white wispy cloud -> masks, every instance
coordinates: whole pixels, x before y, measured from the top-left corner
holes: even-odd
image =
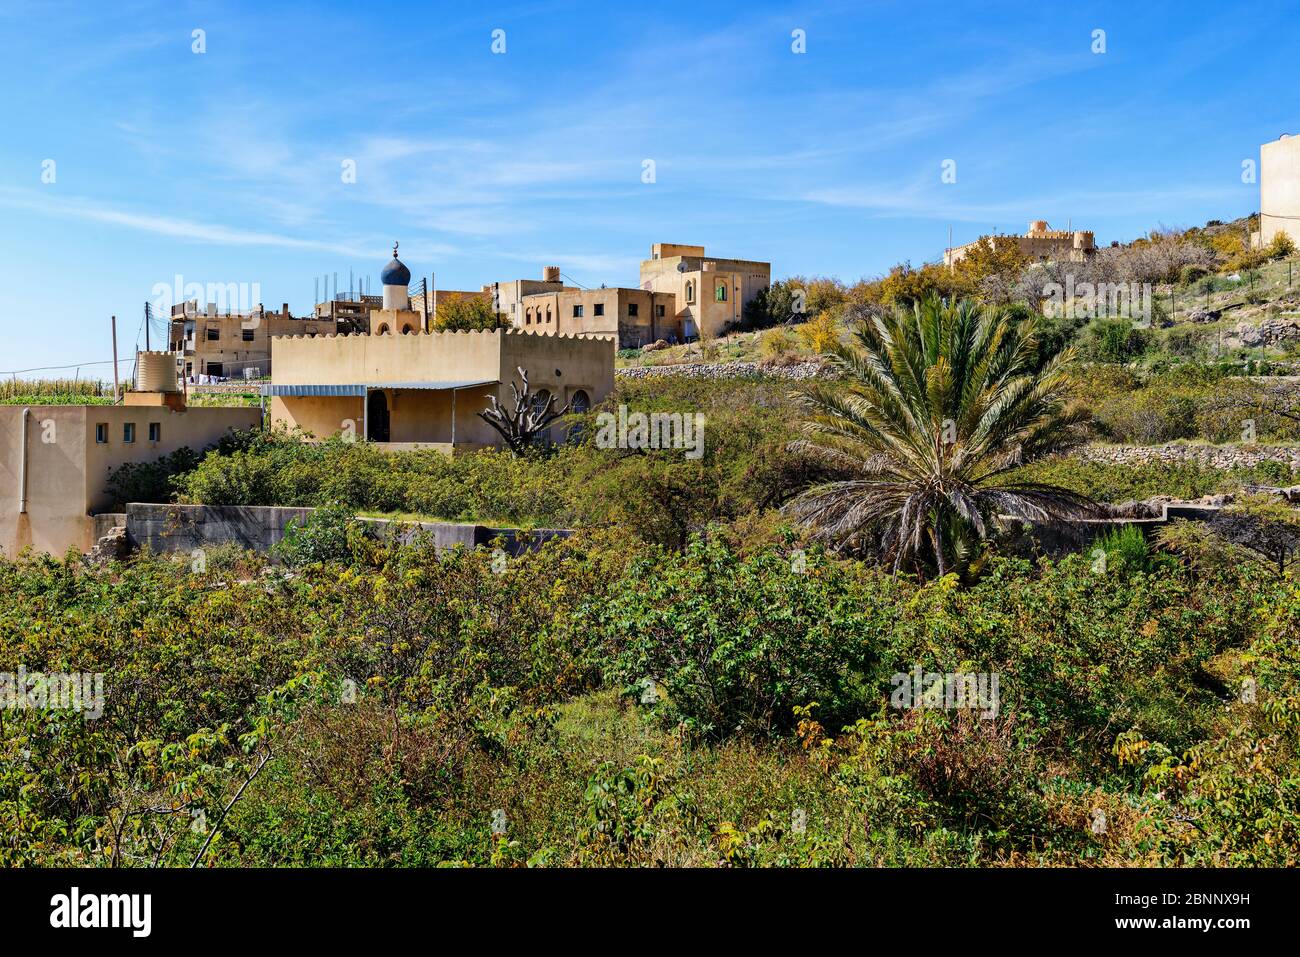
[[[130,229],[189,241],[236,246],[261,246],[287,249],[329,252],[345,256],[376,258],[383,255],[383,245],[299,237],[154,214],[140,213],[114,207],[83,197],[53,195],[3,188],[0,192],[0,206],[46,215],[119,226]]]

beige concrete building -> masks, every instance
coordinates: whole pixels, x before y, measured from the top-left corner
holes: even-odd
[[[658,243],[651,246],[651,259],[643,260],[640,267],[640,285],[643,290],[674,295],[681,336],[688,339],[704,336],[709,337],[720,334],[740,321],[745,306],[771,283],[771,264],[764,262],[706,256],[704,246]]]
[[[200,311],[196,302],[190,301],[174,308],[170,324],[169,350],[185,355],[185,376],[209,375],[237,378],[250,374],[257,378],[270,375],[270,341],[273,336],[335,334],[338,330],[338,320],[329,316],[293,317],[286,302],[280,312],[269,312],[262,308],[246,313],[231,312],[220,314],[207,310]]]
[[[213,444],[230,430],[260,427],[261,411],[255,408],[187,408],[180,393],[173,392],[127,393],[121,405],[0,406],[0,485],[4,498],[0,510],[0,549],[11,558],[27,547],[59,555],[72,548],[85,553],[94,545],[95,515],[113,505],[107,486],[110,472],[126,463],[148,463],[184,447],[199,451]],[[143,353],[174,365],[174,357],[165,353]]]
[[[336,334],[348,334],[364,332],[369,328],[369,315],[372,310],[382,308],[382,296],[360,295],[351,296],[345,293],[324,302],[316,303],[312,314],[318,319],[334,320]]]
[[[482,287],[482,294],[487,295],[497,313],[504,316],[506,324],[515,328],[522,328],[522,300],[527,296],[548,293],[555,293],[574,290],[576,287],[565,286],[561,278],[561,270],[559,266],[544,266],[542,280],[520,279],[492,283]]]
[[[489,397],[495,395],[503,406],[514,407],[510,384],[520,366],[527,370],[533,392],[557,396],[557,408],[571,403],[575,410],[587,409],[603,400],[614,387],[615,342],[612,337],[531,334],[509,330],[392,335],[276,338],[273,343],[274,383],[265,387],[273,426],[300,429],[318,440],[337,434],[386,444],[390,448],[431,447],[447,452],[501,445],[499,435],[476,414],[489,407]],[[552,440],[560,441],[562,426],[552,429]]]
[[[566,334],[599,334],[615,337],[619,348],[636,348],[661,339],[679,342],[682,337],[682,322],[677,313],[676,294],[669,292],[653,292],[640,289],[603,287],[598,289],[571,289],[559,292],[532,294],[523,297],[513,327],[525,331]]]
[[[1263,145],[1261,149],[1260,177],[1261,211],[1259,240],[1266,247],[1278,233],[1286,233],[1300,248],[1300,136],[1284,136],[1277,140]]]
[[[1096,252],[1094,232],[1081,230],[1052,230],[1046,221],[1032,221],[1025,235],[1013,237],[1021,251],[1029,259],[1036,262],[1057,261],[1083,261]],[[993,236],[983,236],[974,241],[946,250],[944,256],[944,265],[950,267],[961,261],[981,244],[991,243]]]

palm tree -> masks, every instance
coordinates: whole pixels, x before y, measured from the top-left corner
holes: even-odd
[[[858,320],[849,346],[839,345],[825,355],[841,372],[848,385],[814,384],[801,394],[808,413],[801,427],[806,438],[793,445],[828,467],[833,478],[806,491],[785,507],[820,539],[840,548],[877,553],[895,568],[932,565],[941,577],[970,559],[974,544],[988,536],[1001,516],[1028,521],[1084,517],[1094,510],[1087,498],[1054,486],[1016,480],[1010,475],[1020,464],[1074,443],[1083,414],[1066,412],[1066,365],[1074,358],[1070,349],[1043,358],[1032,319],[1018,319],[1012,311],[964,301],[952,304],[933,297]]]

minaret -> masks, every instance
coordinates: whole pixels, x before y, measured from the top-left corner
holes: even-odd
[[[382,293],[383,298],[382,305],[383,310],[410,310],[408,289],[411,276],[409,269],[397,258],[398,245],[396,241],[393,248],[393,259],[386,264],[381,273]]]

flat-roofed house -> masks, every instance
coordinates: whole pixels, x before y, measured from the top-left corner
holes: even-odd
[[[188,407],[176,381],[175,356],[167,353],[141,353],[140,382],[145,383],[152,369],[170,370],[167,381],[139,391],[126,393],[120,405],[0,405],[0,550],[11,557],[26,547],[59,555],[71,548],[87,553],[95,543],[96,515],[106,512],[113,503],[108,483],[113,470],[129,463],[149,463],[185,447],[202,452],[233,429],[244,430],[260,427],[262,415],[258,408]]]
[[[584,411],[603,400],[614,387],[615,340],[608,336],[534,334],[507,329],[485,331],[277,338],[273,342],[273,382],[262,390],[269,399],[272,427],[296,428],[320,440],[336,434],[395,447],[429,447],[448,452],[502,445],[500,436],[477,413],[488,408],[493,395],[504,407],[514,408],[510,382],[518,380],[517,368],[526,369],[533,393],[556,396],[558,408],[570,403],[575,411]],[[562,426],[553,427],[551,439],[562,440]]]
[[[716,336],[739,323],[745,306],[771,284],[771,264],[767,262],[723,258],[707,255],[703,246],[657,243],[651,246],[651,257],[640,264],[640,286],[651,293],[673,293],[681,334],[687,339]]]

